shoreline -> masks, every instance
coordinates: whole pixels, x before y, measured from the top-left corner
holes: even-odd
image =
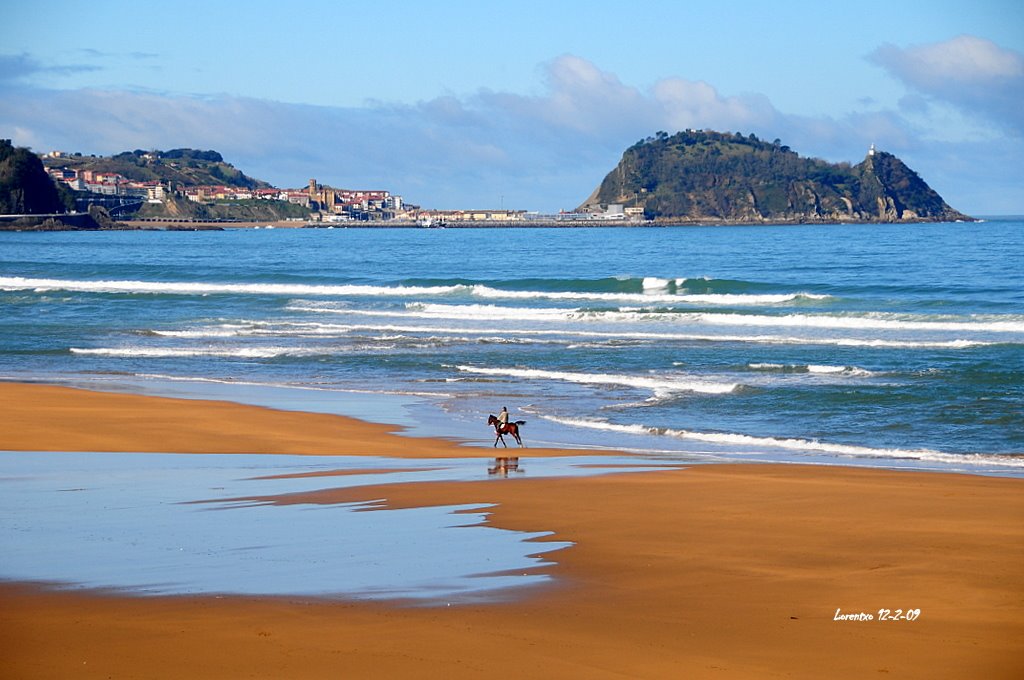
[[[274,412],[316,414],[341,417],[381,425],[404,439],[450,442],[461,449],[487,451],[493,448],[493,430],[483,424],[484,412],[479,412],[480,421],[446,420],[433,401],[439,395],[338,388],[325,390],[313,387],[256,382],[237,382],[163,376],[110,377],[106,380],[21,376],[4,376],[0,383],[60,387],[107,394],[163,398],[178,401],[199,401],[258,407]],[[627,455],[672,460],[679,464],[795,464],[1024,478],[1024,470],[1013,464],[1020,457],[1007,456],[1007,462],[998,461],[997,454],[945,454],[929,451],[907,451],[920,457],[877,455],[847,455],[826,451],[815,452],[772,447],[767,440],[763,445],[696,440],[642,441],[642,434],[626,435],[615,433],[599,440],[582,438],[572,427],[547,421],[543,416],[531,418],[525,444],[540,455]],[[247,453],[236,448],[230,450],[216,449],[211,453]],[[141,451],[162,452],[149,449],[149,440],[140,442]],[[320,452],[329,455],[335,450],[329,447]],[[272,453],[290,453],[276,448]],[[175,452],[201,452],[190,449]]]
[[[405,458],[454,458],[487,457],[492,450],[457,438],[405,436],[406,426],[370,421],[345,415],[288,410],[213,399],[180,398],[105,391],[60,385],[0,381],[0,408],[11,427],[0,442],[0,450],[25,451],[93,451],[201,454],[207,453],[319,455],[357,455]],[[598,455],[602,452],[538,447],[521,450],[533,456]],[[512,446],[507,451],[520,451]]]
[[[711,217],[695,218],[658,218],[647,220],[624,219],[620,220],[603,219],[581,220],[538,219],[502,221],[488,220],[464,220],[449,222],[435,226],[424,226],[414,221],[396,220],[347,221],[339,222],[308,220],[197,220],[182,218],[149,218],[116,220],[109,226],[98,227],[90,225],[84,213],[45,215],[36,220],[31,216],[15,216],[17,220],[0,221],[0,231],[20,232],[25,231],[218,231],[234,229],[400,229],[426,230],[449,229],[579,229],[703,227],[802,226],[867,226],[880,225],[977,223],[986,222],[985,218],[968,217],[958,220],[923,218],[866,221],[853,219],[827,219],[787,218],[738,221]]]
[[[442,607],[420,607],[295,597],[133,597],[0,581],[0,644],[13,651],[0,658],[0,674],[12,677],[122,677],[358,676],[537,677],[857,677],[887,672],[894,677],[1018,677],[1024,666],[1024,497],[1020,479],[832,466],[736,463],[590,477],[395,483],[332,489],[327,474],[321,491],[266,498],[267,503],[333,504],[382,499],[388,508],[489,503],[487,524],[516,531],[552,533],[540,541],[569,541],[573,546],[544,555],[553,564],[539,568],[556,579],[510,601]],[[493,457],[495,451],[444,439],[397,436],[395,427],[333,415],[282,411],[234,403],[107,393],[48,385],[0,383],[0,405],[6,420],[1,449],[31,453],[48,450],[330,454],[418,458]],[[880,622],[879,610],[922,610],[917,620]],[[596,455],[593,451],[509,449],[529,458],[547,455]],[[875,620],[835,619],[840,615],[870,614]]]

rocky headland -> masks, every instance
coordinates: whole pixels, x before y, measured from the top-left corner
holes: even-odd
[[[630,147],[578,211],[594,211],[621,204],[635,213],[642,209],[644,218],[661,222],[774,223],[826,223],[974,221],[970,217],[950,207],[920,176],[894,155],[872,148],[862,162],[833,164],[820,159],[802,157],[779,141],[765,142],[752,135],[690,130],[671,135],[661,132]]]

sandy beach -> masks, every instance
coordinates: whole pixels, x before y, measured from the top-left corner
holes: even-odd
[[[488,522],[504,529],[553,532],[546,540],[571,541],[573,547],[547,554],[554,584],[528,590],[512,602],[421,607],[306,598],[198,597],[134,597],[110,593],[57,591],[31,583],[0,582],[0,676],[7,678],[351,677],[720,678],[1020,678],[1024,672],[1024,491],[1022,479],[799,465],[704,465],[681,469],[564,479],[516,479],[382,485],[333,490],[326,475],[323,491],[263,499],[271,503],[327,504],[385,498],[388,508],[494,502]],[[335,454],[427,458],[492,456],[491,450],[397,434],[397,428],[336,416],[289,412],[227,403],[112,394],[41,385],[0,384],[3,425],[0,449],[25,452],[68,451]],[[920,612],[915,620],[880,620],[880,610]],[[572,453],[527,449],[525,457]]]

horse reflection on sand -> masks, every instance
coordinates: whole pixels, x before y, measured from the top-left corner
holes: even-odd
[[[494,465],[488,468],[488,474],[492,476],[497,476],[508,477],[510,473],[524,473],[525,471],[519,468],[519,457],[497,457],[494,461]]]

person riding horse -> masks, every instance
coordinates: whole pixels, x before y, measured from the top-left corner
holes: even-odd
[[[519,427],[525,424],[526,421],[522,420],[510,422],[507,407],[503,407],[501,411],[497,417],[492,414],[489,416],[488,425],[493,425],[495,429],[496,437],[494,445],[496,447],[499,440],[507,449],[507,445],[503,438],[503,434],[511,434],[520,446],[524,446],[519,435]]]

